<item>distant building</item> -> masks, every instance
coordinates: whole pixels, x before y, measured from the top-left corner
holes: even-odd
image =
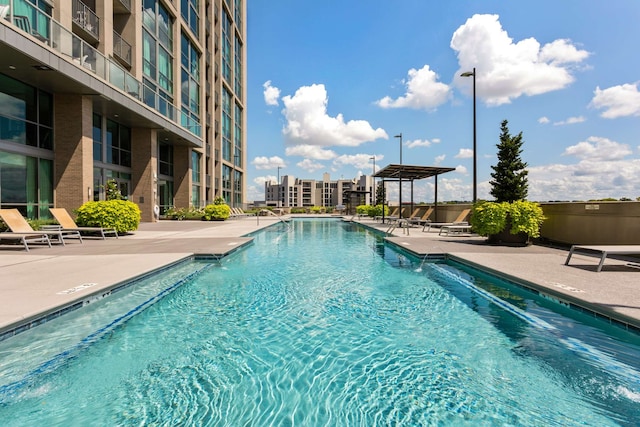
[[[122,194],[140,206],[143,221],[153,221],[156,205],[162,213],[167,207],[200,207],[221,196],[231,205],[240,206],[245,202],[246,123],[246,0],[0,0],[0,165],[0,208],[17,208],[28,218],[49,218],[49,207],[76,209],[87,201],[105,199],[104,186],[108,180],[115,180]]]
[[[291,175],[286,175],[281,178],[281,182],[269,181],[265,182],[265,201],[267,206],[276,207],[294,207],[303,208],[316,206],[325,207],[335,207],[341,205],[347,206],[355,204],[371,204],[372,196],[375,197],[375,190],[372,177],[368,175],[363,175],[357,178],[347,180],[343,179],[332,181],[329,173],[324,173],[321,181],[317,180],[296,178]]]

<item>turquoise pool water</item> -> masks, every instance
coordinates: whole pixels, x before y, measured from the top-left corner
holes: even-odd
[[[632,426],[640,424],[640,338],[465,267],[421,262],[382,243],[381,238],[358,226],[336,220],[294,220],[288,229],[278,225],[256,235],[254,244],[221,263],[191,262],[172,268],[101,301],[0,343],[0,418],[2,426],[59,425],[365,426],[386,425]]]

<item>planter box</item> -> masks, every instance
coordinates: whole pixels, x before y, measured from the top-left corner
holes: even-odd
[[[499,233],[488,236],[488,243],[497,245],[514,246],[526,246],[531,245],[531,241],[526,233],[511,234],[510,225],[507,228]]]

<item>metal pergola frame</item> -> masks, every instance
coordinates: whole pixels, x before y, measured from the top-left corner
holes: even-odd
[[[438,196],[438,184],[437,177],[442,174],[450,172],[455,170],[455,168],[448,167],[390,164],[373,175],[374,178],[382,178],[383,187],[386,181],[399,181],[397,182],[408,181],[411,183],[411,210],[413,210],[414,203],[413,196],[413,182],[416,180],[435,177],[434,211],[437,218]],[[402,193],[400,189],[399,208],[399,214],[401,220],[402,218]],[[382,218],[383,224],[385,219],[384,214],[384,207],[382,208]]]

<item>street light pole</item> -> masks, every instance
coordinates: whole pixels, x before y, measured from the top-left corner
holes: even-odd
[[[370,159],[373,160],[372,178],[373,184],[373,188],[371,197],[372,205],[376,207],[376,201],[375,199],[377,195],[376,193],[375,176],[375,160],[376,160],[375,156],[370,157]]]
[[[402,167],[399,173],[399,218],[402,219]],[[399,138],[400,150],[400,165],[402,165],[402,133],[399,134],[393,137],[398,138]]]
[[[463,77],[473,77],[473,201],[474,205],[477,200],[477,148],[476,125],[476,68],[474,67],[472,72],[465,72],[460,75]]]

